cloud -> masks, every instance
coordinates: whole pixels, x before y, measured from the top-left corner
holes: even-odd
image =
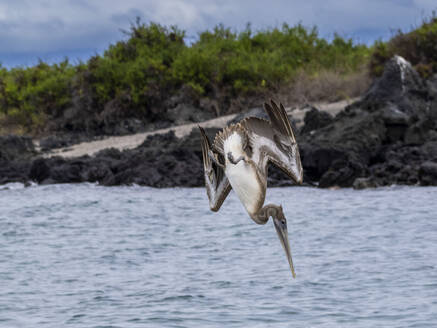
[[[74,53],[86,51],[91,55],[102,50],[123,37],[119,29],[127,29],[138,15],[146,22],[153,21],[165,25],[175,25],[186,30],[189,37],[195,37],[198,32],[212,27],[220,23],[236,29],[243,29],[247,23],[251,22],[254,29],[280,26],[284,22],[293,25],[300,22],[307,26],[317,25],[322,36],[330,37],[334,32],[366,42],[381,37],[387,37],[390,33],[390,29],[408,29],[419,24],[421,19],[437,7],[434,0],[354,0],[271,0],[267,2],[263,0],[160,0],[132,0],[116,1],[96,0],[92,1],[82,0],[0,0],[0,61],[15,54],[39,55],[53,53],[68,55]]]

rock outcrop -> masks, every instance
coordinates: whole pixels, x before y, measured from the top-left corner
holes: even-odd
[[[27,137],[11,136],[0,136],[0,184],[4,184],[10,182],[26,182],[29,180],[28,173],[30,162],[36,153],[31,139]]]
[[[91,157],[85,156],[73,159],[63,159],[59,157],[46,159],[42,158],[35,159],[31,165],[28,178],[41,184],[79,182],[97,182],[102,185],[111,186],[125,184],[134,184],[158,187],[168,187],[183,186],[192,187],[202,185],[203,179],[200,146],[200,138],[197,132],[182,139],[178,139],[172,131],[166,134],[149,136],[142,145],[134,149],[122,151],[110,148],[102,151]],[[212,137],[218,130],[215,129],[207,129],[207,133]]]
[[[334,118],[332,122],[319,129],[308,129],[304,126],[299,137],[302,150],[302,158],[307,180],[318,182],[320,187],[341,186],[339,187],[362,186],[365,177],[373,187],[394,184],[437,184],[437,180],[433,179],[431,163],[437,162],[435,155],[435,145],[437,141],[437,80],[423,81],[411,65],[399,56],[395,56],[386,66],[383,76],[375,81],[361,100],[349,106]]]
[[[437,75],[424,82],[410,64],[397,55],[387,63],[383,76],[376,80],[360,100],[347,107],[335,117],[313,108],[305,114],[304,125],[299,131],[295,129],[301,153],[305,183],[325,188],[332,187],[352,187],[359,189],[395,184],[418,185],[437,185]],[[78,182],[97,182],[103,185],[137,184],[158,187],[192,186],[203,186],[203,169],[199,132],[195,128],[189,136],[179,139],[172,133],[151,136],[141,145],[135,149],[122,151],[111,149],[104,150],[91,157],[87,156],[72,159],[54,158],[49,159],[37,157],[30,139],[21,137],[0,137],[0,183],[34,181],[42,184]],[[184,99],[168,99],[170,111],[166,114],[168,120],[178,123],[203,119],[190,103],[185,109],[179,108]],[[280,186],[293,184],[289,178],[272,165],[269,169],[269,185]],[[68,137],[53,137],[41,141],[42,148],[49,149],[77,141]],[[247,116],[267,117],[262,108],[255,108],[235,118],[232,124]],[[211,141],[218,129],[206,129]]]

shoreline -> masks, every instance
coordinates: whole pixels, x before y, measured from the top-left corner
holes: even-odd
[[[127,188],[147,188],[159,190],[174,189],[204,189],[204,186],[198,186],[186,187],[182,186],[166,187],[157,187],[144,185],[134,184],[111,185],[111,186],[99,184],[98,182],[80,182],[45,184],[40,184],[33,182],[11,182],[4,184],[0,184],[0,191],[5,190],[15,190],[29,188],[49,186],[76,185],[86,185],[105,188],[116,188],[120,187]],[[378,190],[410,188],[436,188],[437,185],[422,185],[418,184],[414,185],[392,184],[393,185],[378,186],[366,188],[354,188],[353,186],[347,187],[338,187],[338,186],[327,188],[322,188],[323,190],[330,191],[348,190],[359,191],[364,191],[369,189],[374,190]],[[300,188],[321,189],[317,187],[319,186],[305,184],[301,185],[293,184],[292,185],[280,186],[269,186],[268,189],[287,188]]]
[[[235,118],[239,114],[232,114],[197,123],[190,123],[152,131],[148,132],[132,134],[123,136],[104,136],[103,139],[92,141],[78,143],[71,146],[51,149],[51,151],[41,152],[44,158],[49,158],[57,156],[65,158],[71,158],[80,157],[86,155],[91,156],[102,150],[110,148],[114,148],[121,151],[138,147],[145,141],[148,136],[163,134],[173,131],[178,139],[182,138],[190,134],[193,128],[196,128],[198,125],[204,128],[222,128],[226,126],[229,121]],[[348,105],[358,100],[360,98],[355,98],[350,100],[344,100],[332,103],[315,103],[314,106],[327,113],[334,116],[340,112]],[[298,122],[297,127],[302,127],[305,114],[309,111],[309,107],[292,109],[287,107],[287,112],[292,118]],[[38,141],[34,142],[37,151],[41,149]]]
[[[395,56],[387,64],[383,76],[374,81],[368,90],[361,98],[332,104],[315,104],[304,109],[289,110],[289,118],[294,126],[304,173],[304,182],[322,188],[340,188],[351,187],[360,189],[391,185],[437,185],[437,75],[429,80],[422,79],[412,66]],[[107,138],[56,149],[45,153],[37,152],[30,138],[13,136],[0,137],[0,183],[33,181],[42,184],[94,182],[107,186],[136,184],[161,188],[172,187],[196,187],[204,185],[202,155],[200,147],[200,135],[196,128],[198,124],[204,127],[208,138],[212,141],[218,131],[231,120],[240,120],[247,116],[266,117],[264,109],[252,108],[246,113],[221,117],[199,123],[186,124],[150,132]],[[271,164],[268,179],[269,186],[288,186],[292,184],[289,178],[277,168]],[[59,139],[53,144],[62,144]]]

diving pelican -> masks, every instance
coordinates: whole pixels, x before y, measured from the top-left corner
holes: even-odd
[[[281,206],[270,204],[264,206],[267,184],[267,177],[268,163],[270,162],[277,166],[296,182],[301,184],[303,179],[303,172],[297,143],[285,110],[282,104],[278,107],[275,102],[271,100],[271,104],[265,103],[264,107],[271,121],[249,116],[238,123],[227,126],[216,135],[212,146],[204,131],[200,126],[205,182],[210,207],[212,211],[218,211],[232,188],[234,190],[250,216],[258,224],[266,224],[269,218],[272,217],[276,231],[286,254],[293,277],[296,278],[288,239],[287,222]]]

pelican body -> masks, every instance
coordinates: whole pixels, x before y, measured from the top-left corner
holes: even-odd
[[[200,127],[205,181],[211,211],[218,211],[232,188],[233,189],[251,218],[258,224],[266,224],[269,218],[272,217],[276,231],[286,254],[293,277],[295,277],[295,273],[288,238],[287,223],[281,206],[272,204],[264,205],[267,186],[268,162],[272,163],[280,168],[297,183],[302,183],[303,177],[303,172],[297,143],[285,110],[282,104],[278,105],[271,100],[271,104],[265,103],[264,107],[271,121],[253,117],[246,118],[238,123],[226,127],[216,135],[212,146],[202,127]]]

